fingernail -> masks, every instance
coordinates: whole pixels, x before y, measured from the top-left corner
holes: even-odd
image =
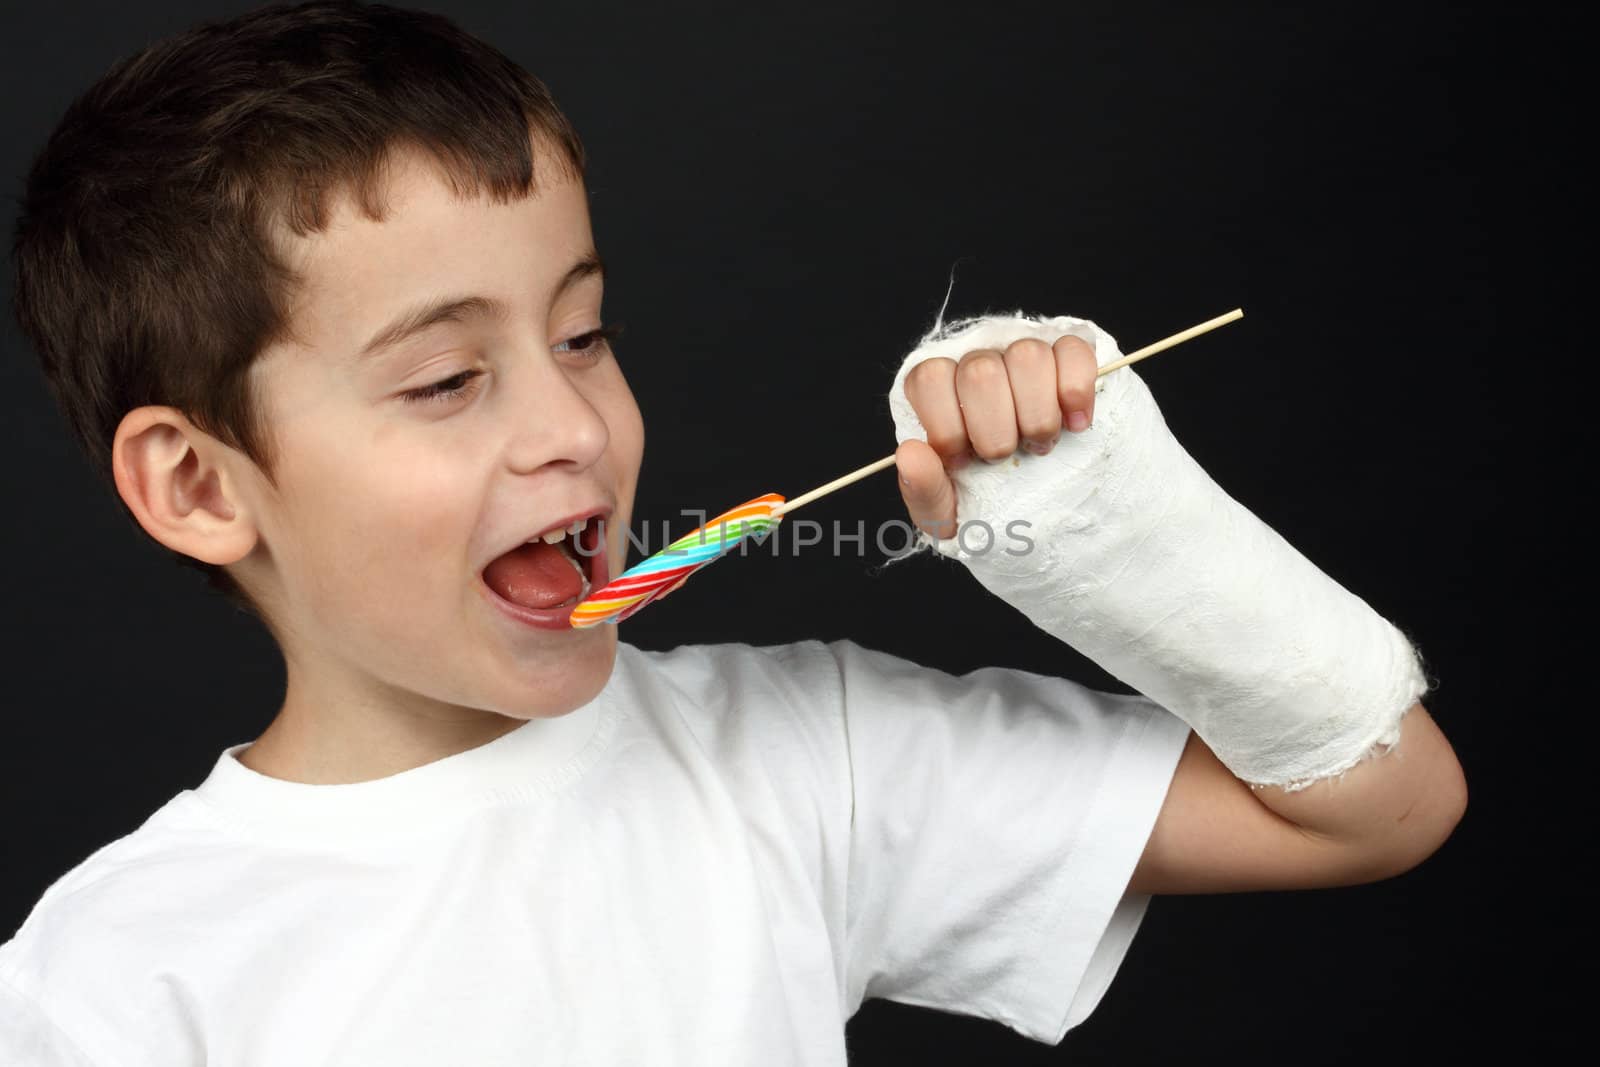
[[[1068,428],[1073,432],[1081,432],[1089,426],[1089,418],[1086,412],[1078,409],[1068,413],[1067,420]]]
[[[1047,443],[1041,442],[1031,439],[1025,439],[1022,443],[1024,449],[1035,455],[1043,455],[1049,453],[1051,446]]]
[[[948,465],[950,470],[959,470],[968,466],[970,462],[970,457],[965,452],[952,457]]]

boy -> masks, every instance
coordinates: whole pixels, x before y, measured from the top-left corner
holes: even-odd
[[[1286,735],[1340,736],[1329,713],[1277,730],[1284,709],[1242,683],[1231,688],[1253,715],[1237,725],[1190,702],[1219,686],[1206,663],[1179,677],[1154,649],[1140,652],[1169,701],[1094,693],[1062,680],[995,668],[956,678],[847,643],[633,650],[609,627],[573,631],[563,621],[576,595],[620,570],[643,445],[643,422],[609,346],[578,137],[535,78],[440,18],[384,7],[322,1],[260,11],[160,43],[114,70],[73,105],[30,174],[16,241],[19,317],[73,426],[142,529],[258,613],[283,650],[289,680],[280,712],[258,740],[225,750],[206,779],[57,881],[0,954],[0,1061],[37,1064],[844,1063],[843,1023],[871,995],[985,1016],[1052,1043],[1093,1011],[1154,894],[1349,885],[1409,870],[1446,839],[1466,804],[1459,765],[1420,704],[1404,709],[1396,750],[1320,776],[1278,773]],[[1139,404],[1139,397],[1094,388],[1110,339],[1062,330],[909,359],[896,384],[903,438],[897,457],[908,511],[930,535],[985,512],[969,455],[1004,462],[1026,444],[1040,464],[984,471],[1017,485]],[[1047,630],[1067,624],[942,538],[935,541]],[[1091,598],[1085,645],[1121,617],[1110,588]],[[1061,575],[1033,559],[1026,579],[1046,591]]]

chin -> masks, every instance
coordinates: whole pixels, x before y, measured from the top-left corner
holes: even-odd
[[[592,629],[585,636],[594,639],[578,642],[579,647],[563,652],[538,677],[528,679],[523,689],[523,700],[509,707],[502,713],[518,719],[551,718],[567,714],[588,703],[604,688],[614,668],[618,643],[616,626],[606,625]]]

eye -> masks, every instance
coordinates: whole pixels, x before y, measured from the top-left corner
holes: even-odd
[[[472,369],[457,374],[429,385],[405,392],[401,394],[405,401],[411,403],[451,400],[465,395],[473,389],[472,383],[484,373],[480,370]]]
[[[555,346],[553,351],[569,351],[595,360],[620,337],[624,329],[621,323],[601,327],[574,337]]]

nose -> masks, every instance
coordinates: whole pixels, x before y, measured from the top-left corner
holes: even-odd
[[[579,470],[586,469],[598,461],[609,443],[609,430],[599,410],[585,393],[575,372],[570,374],[548,353],[540,352],[507,376],[505,417],[509,427],[506,449],[506,464],[514,473],[529,473],[552,463],[566,463]]]

